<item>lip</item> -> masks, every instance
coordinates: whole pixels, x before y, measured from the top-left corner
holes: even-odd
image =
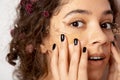
[[[105,53],[96,53],[98,54],[93,54],[88,56],[88,64],[95,66],[100,67],[103,65],[106,58],[104,54]],[[100,60],[90,60],[89,57],[102,57],[104,59]]]

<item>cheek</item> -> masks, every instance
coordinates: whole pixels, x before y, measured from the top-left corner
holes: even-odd
[[[108,62],[110,58],[111,53],[110,44],[110,43],[107,45],[109,46],[105,46],[104,49],[105,54],[107,59],[106,61]],[[107,31],[106,33],[108,37],[109,42],[114,41],[112,40],[114,40],[114,36],[112,32],[113,31]]]
[[[87,41],[84,36],[85,35],[83,35],[79,33],[74,33],[70,34],[65,34],[68,40],[69,45],[70,44],[74,44],[74,39],[76,39],[76,37],[79,41],[81,46],[84,46],[86,41]]]
[[[104,48],[104,53],[106,57],[106,62],[108,62],[110,58],[111,52],[110,45],[105,47]]]
[[[110,42],[114,40],[114,35],[112,31],[110,30],[111,31],[107,31],[105,32],[107,37],[108,37],[108,38]]]
[[[86,39],[87,41],[86,37],[87,37],[85,32],[83,30],[68,26],[66,26],[61,22],[57,22],[58,21],[60,20],[56,20],[56,22],[55,21],[52,23],[51,22],[50,29],[50,40],[52,44],[56,43],[59,48],[60,42],[61,44],[60,38],[61,34],[65,34],[66,37],[68,41],[68,44],[73,44],[75,38],[77,38],[82,44]]]

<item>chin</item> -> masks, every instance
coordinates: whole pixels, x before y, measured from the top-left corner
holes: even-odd
[[[103,73],[95,71],[96,72],[93,71],[91,72],[89,72],[88,75],[88,80],[101,80],[103,75]]]
[[[107,67],[107,63],[105,66],[105,64],[101,66],[98,67],[96,66],[91,65],[93,66],[88,65],[88,80],[102,80],[103,77]]]

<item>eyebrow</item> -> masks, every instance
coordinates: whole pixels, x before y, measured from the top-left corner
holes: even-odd
[[[64,18],[65,18],[70,15],[73,14],[79,13],[80,14],[87,14],[88,15],[92,14],[92,12],[85,10],[78,9],[71,11],[64,16]],[[106,10],[101,14],[106,15],[113,15],[113,11],[111,10]]]
[[[113,15],[113,11],[111,10],[107,10],[103,12],[103,15],[110,15],[108,14]]]

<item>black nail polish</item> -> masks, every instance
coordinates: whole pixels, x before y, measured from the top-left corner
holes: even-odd
[[[114,39],[117,39],[116,36],[117,35],[114,35]]]
[[[115,43],[112,41],[113,46],[115,46]]]
[[[76,37],[74,40],[74,45],[77,45],[78,43],[78,39]]]
[[[86,47],[83,47],[83,53],[87,52],[86,51]]]
[[[63,42],[65,38],[65,35],[63,34],[61,34],[61,42]]]
[[[53,51],[56,47],[56,44],[53,44],[52,49]]]

